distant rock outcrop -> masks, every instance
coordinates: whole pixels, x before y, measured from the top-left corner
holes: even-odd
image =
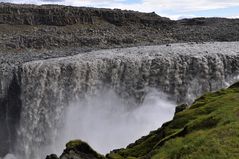
[[[77,23],[84,24],[94,24],[98,20],[106,21],[113,24],[117,25],[121,25],[129,23],[141,23],[145,25],[151,26],[155,26],[171,21],[167,18],[161,17],[154,13],[143,13],[139,12],[122,10],[118,9],[110,10],[112,9],[103,9],[80,7],[75,7],[55,5],[44,5],[40,6],[32,5],[18,5],[6,3],[0,3],[0,24],[23,25],[48,25],[61,26],[72,25]]]

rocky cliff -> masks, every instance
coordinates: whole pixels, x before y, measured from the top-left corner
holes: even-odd
[[[41,6],[29,5],[20,5],[1,3],[0,6],[0,25],[2,40],[1,48],[11,49],[15,49],[19,50],[29,48],[39,49],[46,48],[54,48],[74,46],[83,47],[81,46],[102,47],[109,47],[112,45],[120,47],[122,45],[133,45],[140,42],[142,37],[142,41],[148,41],[146,36],[153,35],[156,31],[160,31],[160,28],[165,30],[169,27],[167,25],[175,23],[167,18],[161,17],[153,13],[143,13],[132,11],[121,10],[117,9],[113,10],[109,9],[100,9],[94,8],[61,6],[53,5],[45,5]],[[142,31],[141,35],[135,35],[139,33],[137,29],[143,30]],[[134,31],[134,33],[130,32]]]
[[[18,52],[22,52],[29,49],[49,49],[75,47],[108,48],[119,47],[160,44],[182,42],[195,42],[218,41],[238,41],[239,29],[239,19],[210,18],[203,18],[187,19],[175,21],[160,16],[154,13],[143,13],[132,11],[128,11],[116,9],[112,10],[108,9],[101,9],[81,7],[79,8],[75,7],[51,5],[35,6],[37,5],[21,5],[1,3],[0,6],[0,42],[1,52],[11,51]]]
[[[99,20],[108,22],[118,26],[129,24],[140,24],[152,26],[160,26],[171,21],[167,18],[161,17],[153,13],[143,13],[134,11],[130,11],[117,9],[112,10],[110,9],[102,9],[82,7],[75,7],[55,5],[44,5],[40,6],[32,5],[20,5],[4,3],[1,3],[0,8],[1,9],[0,14],[0,24],[23,25],[45,25],[62,26],[78,24],[95,24]]]
[[[8,152],[16,152],[22,155],[25,159],[32,158],[38,158],[39,153],[47,145],[54,142],[58,132],[64,110],[71,101],[82,99],[87,95],[96,93],[105,88],[111,88],[128,102],[138,103],[142,102],[150,87],[154,88],[170,95],[170,99],[179,103],[190,102],[195,98],[205,92],[216,90],[220,88],[225,87],[230,83],[237,80],[239,72],[239,65],[238,42],[230,43],[183,44],[173,44],[169,46],[164,45],[160,46],[137,47],[122,49],[104,50],[89,52],[67,57],[49,59],[26,62],[21,62],[10,65],[3,63],[1,71],[4,76],[0,79],[1,87],[1,123],[2,127],[0,144],[2,156]]]

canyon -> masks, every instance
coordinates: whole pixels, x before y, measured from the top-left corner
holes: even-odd
[[[174,113],[176,105],[184,104],[183,107],[189,107],[195,99],[208,92],[213,92],[229,86],[239,80],[239,19],[211,18],[201,18],[174,20],[160,16],[155,13],[141,13],[136,11],[103,9],[52,5],[21,5],[6,3],[0,3],[0,124],[1,128],[0,135],[0,158],[8,159],[15,156],[19,159],[39,159],[44,158],[51,153],[61,153],[67,140],[78,139],[86,140],[99,152],[105,154],[114,149],[125,147],[139,138],[158,128],[171,119],[175,119]],[[68,149],[74,149],[74,144],[81,145],[97,156],[97,154],[83,141],[68,143]],[[131,155],[116,149],[114,152],[124,158]],[[137,141],[127,147],[137,145]],[[118,138],[124,138],[120,144]],[[113,141],[106,143],[107,138]]]
[[[80,101],[90,96],[96,95],[105,90],[112,90],[130,107],[127,109],[133,109],[141,104],[149,92],[151,87],[166,94],[168,100],[178,104],[186,103],[190,104],[196,98],[206,92],[215,91],[221,88],[227,87],[238,79],[239,71],[239,63],[238,42],[214,42],[216,43],[193,44],[187,44],[187,43],[156,46],[137,47],[117,49],[111,49],[80,53],[76,55],[64,57],[30,61],[14,66],[6,66],[5,62],[1,66],[1,74],[6,76],[1,77],[1,112],[2,116],[1,123],[2,128],[1,135],[1,154],[5,154],[9,152],[16,153],[23,155],[25,159],[30,158],[39,158],[44,156],[37,156],[39,151],[43,151],[44,147],[55,142],[64,118],[64,112],[71,102]]]

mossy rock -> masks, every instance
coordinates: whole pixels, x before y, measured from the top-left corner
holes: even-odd
[[[72,159],[70,158],[79,159],[104,159],[104,156],[99,154],[89,146],[86,142],[79,140],[72,140],[66,144],[66,149],[65,149],[63,154],[61,155],[60,159]]]
[[[50,155],[49,155],[45,158],[48,159],[59,159],[57,155],[56,154],[52,154]]]
[[[230,88],[239,88],[239,82],[238,82],[234,84],[229,87]]]
[[[85,142],[80,140],[73,140],[71,141],[66,144],[66,148],[68,149],[72,149],[76,148],[83,149],[83,152],[85,148],[87,152],[88,151],[93,151],[91,147]]]
[[[175,110],[175,114],[181,112],[185,110],[189,107],[187,104],[182,104],[178,106],[177,106]]]

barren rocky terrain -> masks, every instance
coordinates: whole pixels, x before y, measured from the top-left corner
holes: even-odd
[[[24,52],[27,50],[38,49],[49,49],[79,47],[82,48],[107,48],[146,45],[164,44],[182,42],[198,42],[221,41],[235,41],[239,40],[239,19],[209,18],[204,18],[186,19],[175,21],[160,16],[154,13],[144,13],[133,11],[114,9],[116,10],[80,7],[80,8],[67,6],[45,5],[41,6],[31,5],[21,5],[0,3],[0,44],[1,52],[4,52],[12,50],[15,52]]]

